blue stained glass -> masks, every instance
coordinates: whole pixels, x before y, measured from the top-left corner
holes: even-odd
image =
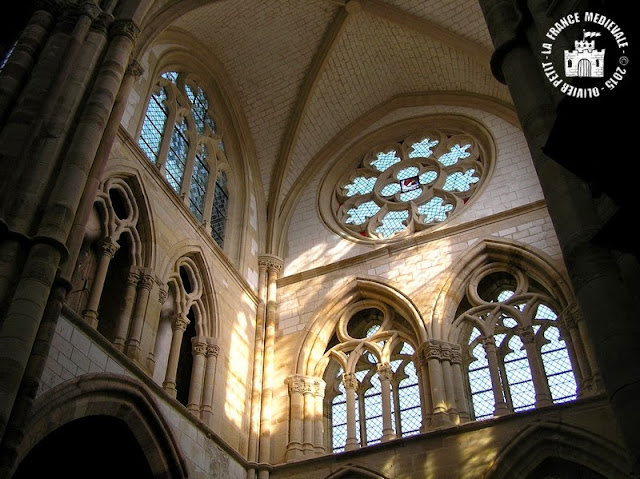
[[[378,227],[375,231],[385,237],[388,237],[406,228],[406,224],[403,223],[409,217],[409,213],[406,209],[402,211],[393,211],[388,213],[383,217],[382,221],[382,225]]]
[[[409,158],[423,157],[427,157],[431,156],[433,152],[431,148],[435,146],[440,142],[437,140],[433,140],[433,141],[428,138],[424,138],[424,139],[411,145],[413,149],[409,154]]]
[[[394,150],[392,150],[388,152],[381,152],[377,153],[377,159],[371,162],[372,165],[381,172],[386,170],[395,164],[402,160],[397,156],[397,152]]]
[[[434,171],[429,171],[424,173],[419,176],[419,182],[424,185],[428,184],[436,180],[438,176],[438,174]]]
[[[475,183],[479,181],[479,177],[474,177],[473,175],[475,171],[474,169],[470,169],[463,173],[459,172],[452,173],[448,176],[444,186],[443,185],[443,190],[448,191],[459,191],[461,192],[470,190],[470,185]]]
[[[441,198],[436,196],[426,203],[419,206],[418,209],[419,214],[426,216],[424,222],[426,224],[436,221],[444,221],[447,217],[447,213],[453,209],[453,205],[449,204],[443,204],[444,200]]]
[[[141,133],[139,138],[138,143],[147,156],[153,163],[157,163],[160,146],[166,122],[168,117],[164,103],[167,97],[164,88],[161,88],[159,92],[151,97],[146,113]]]
[[[401,190],[401,186],[397,183],[391,183],[383,187],[380,193],[383,196],[391,196],[395,194]]]
[[[347,223],[351,223],[357,225],[363,224],[367,219],[375,215],[380,209],[380,208],[376,203],[372,201],[367,202],[363,203],[356,208],[352,208],[347,211],[349,217],[344,221]]]
[[[397,177],[399,181],[400,180],[417,176],[419,171],[420,170],[416,167],[409,167],[401,170],[397,173]]]
[[[458,162],[458,160],[466,158],[471,155],[466,150],[472,146],[469,144],[462,146],[457,144],[451,147],[449,152],[442,155],[438,160],[442,164],[445,166],[449,166],[453,165]]]
[[[361,177],[356,177],[352,183],[346,185],[345,188],[348,190],[347,195],[349,197],[356,195],[360,195],[369,193],[373,190],[376,180],[375,176],[371,178]]]

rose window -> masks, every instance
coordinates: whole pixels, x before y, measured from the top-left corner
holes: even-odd
[[[365,156],[357,169],[344,176],[335,189],[335,213],[337,221],[351,233],[370,239],[388,239],[424,230],[447,220],[462,208],[477,189],[483,178],[483,160],[479,146],[473,137],[462,132],[433,130],[408,138],[401,143],[396,143],[377,148]]]

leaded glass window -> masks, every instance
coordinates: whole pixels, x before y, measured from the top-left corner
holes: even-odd
[[[379,146],[363,157],[357,168],[345,175],[334,190],[334,215],[339,224],[353,235],[374,240],[384,240],[393,239],[437,225],[447,220],[464,206],[484,179],[485,166],[479,145],[474,137],[463,132],[450,130],[429,130],[409,137],[398,143]]]
[[[543,288],[522,270],[511,271],[496,271],[487,275],[478,282],[474,294],[468,294],[463,302],[464,306],[459,312],[459,320],[467,324],[466,346],[466,367],[469,392],[474,416],[476,420],[486,419],[494,416],[498,408],[513,412],[523,411],[537,407],[537,401],[542,400],[553,404],[577,399],[577,383],[567,345],[561,335],[561,328],[553,305],[554,301]],[[534,377],[536,369],[542,372],[539,378]]]
[[[173,190],[184,197],[190,210],[199,221],[210,220],[213,239],[222,247],[229,204],[228,179],[225,172],[230,169],[226,155],[224,141],[214,118],[209,98],[193,75],[169,70],[161,75],[149,100],[138,142],[139,146],[152,163],[156,164]],[[210,174],[217,178],[212,192],[207,190]],[[166,151],[166,157],[160,159],[161,152]]]
[[[422,422],[418,378],[413,361],[414,349],[410,342],[410,329],[402,318],[398,317],[393,322],[383,321],[385,313],[375,308],[367,308],[355,314],[348,322],[346,331],[337,330],[327,354],[331,359],[325,374],[328,389],[325,398],[329,416],[328,441],[333,452],[344,452],[348,439],[347,414],[348,408],[352,407],[355,420],[354,440],[361,447],[381,442],[385,433],[385,421],[390,427],[388,438],[405,437],[419,433]],[[343,381],[345,371],[353,374],[357,382],[354,405],[350,406],[346,398],[346,390]],[[383,408],[383,393],[382,381],[389,381],[389,411]],[[339,359],[344,358],[344,365]]]

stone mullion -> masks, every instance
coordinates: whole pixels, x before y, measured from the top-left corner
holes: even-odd
[[[289,420],[289,441],[287,445],[286,456],[286,461],[293,461],[299,459],[303,456],[303,434],[304,412],[304,388],[305,390],[304,378],[298,375],[287,378],[290,401]]]
[[[391,405],[391,381],[393,373],[389,364],[378,364],[377,368],[379,377],[381,384],[382,417],[383,423],[381,442],[386,442],[390,440],[395,439],[396,435],[393,428]]]
[[[208,226],[208,232],[211,236],[213,226],[211,223],[211,218],[215,196],[215,188],[217,177],[217,157],[213,162],[207,162],[209,169],[209,175],[207,181],[203,211],[203,223]]]
[[[195,158],[198,147],[197,136],[191,131],[187,129],[187,136],[189,143],[189,147],[187,153],[182,181],[180,188],[180,195],[182,198],[185,205],[190,209],[190,190],[193,174],[193,170],[195,162]]]
[[[140,278],[138,267],[132,267],[127,278],[127,283],[125,292],[124,301],[119,314],[116,325],[116,330],[113,343],[116,348],[123,352],[124,351],[130,325],[132,312],[136,295],[136,288]]]
[[[343,378],[343,383],[345,388],[346,402],[347,428],[347,435],[345,447],[345,451],[355,450],[359,448],[359,445],[356,432],[356,413],[355,406],[357,398],[356,397],[356,393],[358,386],[358,381],[354,373],[344,373]]]
[[[544,370],[541,357],[535,341],[535,335],[531,326],[518,328],[517,333],[523,343],[525,348],[535,390],[535,401],[536,407],[544,407],[552,404],[551,396],[548,384]]]
[[[126,354],[134,360],[140,360],[140,355],[141,347],[140,347],[145,316],[151,290],[155,282],[153,276],[148,272],[141,271],[140,281],[138,282],[137,294],[129,337],[126,342]]]
[[[217,364],[217,360],[219,353],[219,346],[212,343],[213,341],[210,337],[207,341],[206,350],[206,359],[204,383],[204,387],[202,397],[202,419],[204,423],[211,427],[213,422],[213,398],[215,382],[215,376]]]
[[[159,149],[158,150],[156,165],[162,176],[166,176],[166,163],[171,143],[173,131],[179,119],[181,118],[178,113],[177,96],[180,94],[174,84],[163,86],[165,90],[171,89],[173,91],[167,93],[164,103],[167,113],[167,117],[164,125]],[[174,101],[170,101],[170,99],[174,99]]]
[[[495,405],[494,408],[494,415],[499,416],[507,414],[509,411],[503,395],[503,389],[499,373],[499,364],[496,351],[495,341],[492,336],[489,338],[483,338],[482,344],[485,350],[487,360],[491,379]]]
[[[192,368],[189,389],[187,408],[192,414],[199,418],[202,404],[204,385],[205,367],[207,348],[206,339],[194,337],[192,340],[192,357],[193,355]]]
[[[172,324],[172,328],[173,332],[168,360],[166,374],[162,386],[165,391],[173,398],[177,397],[176,382],[176,377],[181,345],[183,336],[190,321],[185,315],[181,313]]]
[[[100,246],[100,254],[98,260],[98,266],[94,278],[87,306],[83,313],[83,318],[95,329],[98,324],[98,308],[110,262],[113,258],[120,246],[111,238],[106,238]]]

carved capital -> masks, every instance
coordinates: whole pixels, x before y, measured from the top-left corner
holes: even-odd
[[[152,289],[155,282],[153,276],[149,274],[146,274],[142,273],[138,284],[138,288],[141,289],[145,289],[149,291]]]
[[[287,379],[288,384],[289,394],[303,394],[305,390],[305,383],[304,378],[298,376],[294,376]]]
[[[354,373],[345,373],[344,372],[342,381],[346,389],[352,389],[357,392],[358,386],[358,381]]]
[[[451,363],[454,364],[461,364],[462,362],[462,355],[461,351],[456,349],[452,349],[451,352]]]
[[[207,356],[213,356],[218,357],[220,349],[218,345],[212,344],[208,344],[207,347]]]
[[[206,354],[207,350],[207,346],[206,342],[202,341],[193,341],[197,338],[192,338],[192,352],[194,356],[199,355],[203,356]]]
[[[179,315],[174,321],[172,326],[174,331],[180,330],[185,331],[190,321],[187,317],[183,315]]]
[[[442,345],[439,344],[433,341],[429,341],[423,344],[423,350],[426,360],[435,359],[441,360],[443,356]]]
[[[312,392],[314,396],[320,397],[324,397],[325,390],[326,384],[323,380],[319,379],[314,379],[312,382]]]
[[[381,381],[389,381],[392,379],[393,373],[392,369],[388,363],[384,363],[386,364],[378,364],[377,366],[377,370],[379,377]]]
[[[140,78],[144,73],[144,69],[140,63],[135,60],[134,60],[129,63],[125,74],[133,76],[136,80]]]
[[[484,336],[481,340],[482,344],[484,348],[487,353],[496,351],[496,346],[494,338],[492,337],[484,338]]]
[[[162,305],[164,304],[168,297],[168,290],[165,289],[161,287],[159,290],[158,295],[158,302]]]
[[[105,240],[101,243],[100,247],[100,251],[102,256],[108,256],[111,258],[113,258],[120,246],[119,244],[109,237],[110,238],[105,238]]]
[[[516,328],[516,332],[524,344],[530,344],[535,342],[535,334],[532,328],[530,326],[528,327],[522,327]]]
[[[128,273],[127,280],[127,284],[130,286],[136,286],[138,283],[140,279],[140,275],[138,271],[131,271]]]
[[[265,268],[270,272],[280,272],[283,267],[283,260],[275,255],[271,255],[265,254],[266,255],[261,255],[258,259],[259,266]]]
[[[116,36],[125,36],[129,38],[134,44],[140,31],[135,23],[129,20],[119,19],[121,20],[116,20],[110,25],[109,33],[112,38]]]
[[[108,32],[110,26],[113,21],[113,16],[102,12],[96,16],[91,26],[91,30],[99,32],[106,36]]]

